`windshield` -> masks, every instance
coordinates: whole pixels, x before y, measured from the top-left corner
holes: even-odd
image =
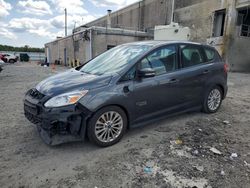
[[[90,74],[95,74],[99,75],[112,73],[120,71],[135,59],[147,51],[152,47],[148,45],[122,45],[117,47],[113,48],[98,56],[89,62],[80,69],[81,72],[84,72]]]

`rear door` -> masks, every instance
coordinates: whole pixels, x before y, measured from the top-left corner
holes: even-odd
[[[211,76],[211,71],[212,63],[207,63],[207,59],[203,48],[202,45],[190,44],[180,44],[179,47],[180,70],[179,72],[178,70],[179,78],[179,86],[181,87],[180,98],[182,104],[187,106],[188,107],[200,104],[203,97],[203,95],[205,87],[206,80]]]

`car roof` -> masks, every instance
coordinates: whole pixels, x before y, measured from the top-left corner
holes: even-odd
[[[170,44],[192,44],[201,45],[203,44],[187,41],[164,41],[156,40],[152,40],[150,41],[144,41],[134,42],[123,44],[126,45],[148,45],[154,47],[165,45]]]

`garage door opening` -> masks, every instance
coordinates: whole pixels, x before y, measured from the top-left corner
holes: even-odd
[[[240,28],[240,32],[239,35],[243,37],[250,37],[250,10],[247,6],[247,8],[240,9],[238,12],[238,17],[237,24]]]

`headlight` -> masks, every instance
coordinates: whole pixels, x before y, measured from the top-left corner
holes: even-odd
[[[47,101],[44,105],[46,107],[58,107],[65,106],[69,105],[74,104],[81,98],[87,94],[88,90],[83,90],[85,91],[78,91],[66,93],[56,96]]]

